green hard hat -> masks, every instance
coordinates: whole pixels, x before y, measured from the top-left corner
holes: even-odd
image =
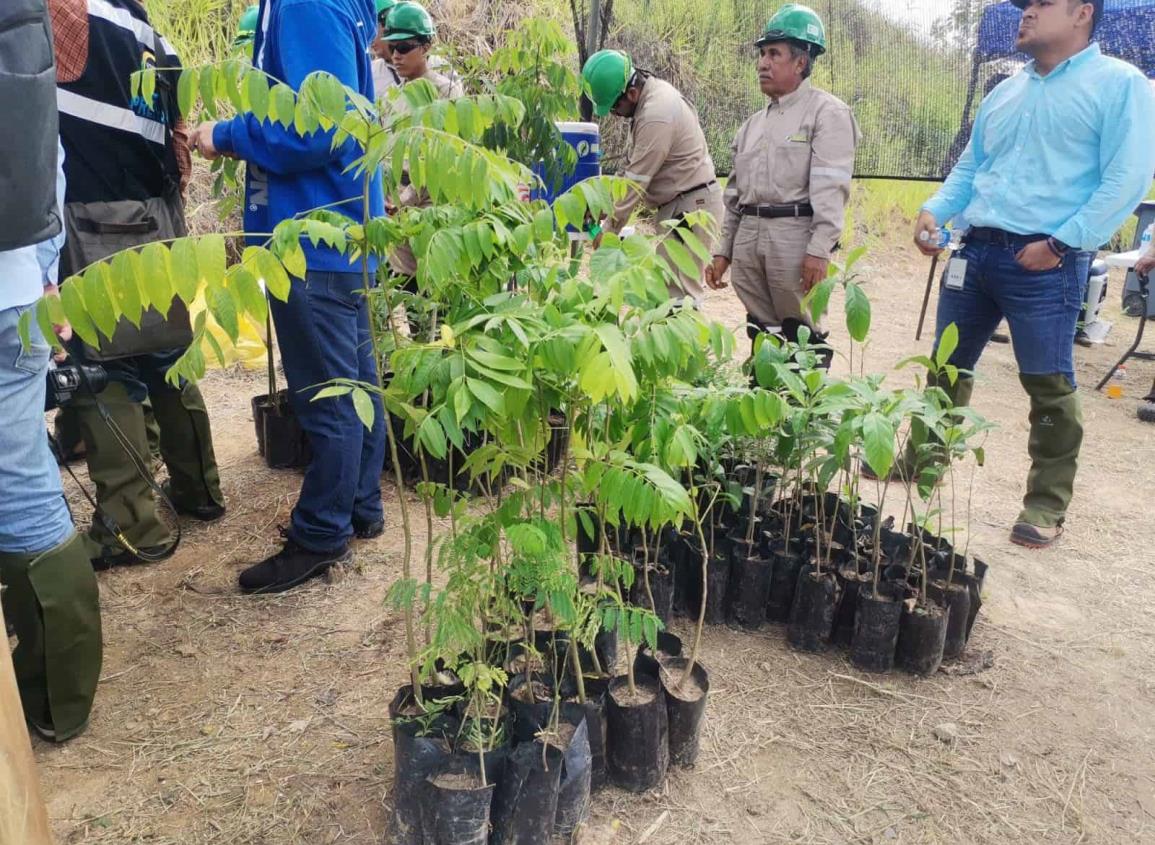
[[[385,21],[385,32],[384,37],[386,41],[401,41],[412,38],[426,38],[431,39],[437,34],[432,18],[426,9],[418,3],[406,0],[398,3],[388,10]]]
[[[384,23],[384,17],[388,11],[396,5],[397,5],[398,0],[375,0],[376,13],[379,19],[381,19]]]
[[[796,3],[788,3],[778,10],[768,22],[762,36],[754,43],[759,47],[777,41],[787,40],[796,41],[809,45],[813,56],[818,56],[825,52],[827,47],[825,28],[820,16],[807,6]]]
[[[616,50],[602,50],[589,57],[582,70],[583,90],[594,105],[595,114],[600,117],[606,116],[626,89],[634,73],[632,61],[628,55]]]
[[[234,39],[234,46],[241,46],[251,43],[255,37],[258,23],[259,14],[258,5],[250,5],[242,14],[238,23],[236,35]]]

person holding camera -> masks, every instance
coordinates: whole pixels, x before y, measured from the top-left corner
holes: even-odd
[[[6,118],[0,136],[5,153],[0,172],[20,193],[6,191],[0,200],[0,455],[0,598],[4,614],[18,641],[11,655],[24,716],[35,732],[49,741],[64,741],[85,730],[103,663],[98,587],[84,545],[76,533],[62,492],[61,479],[45,436],[45,392],[51,349],[36,320],[29,320],[29,345],[20,339],[19,322],[43,295],[56,295],[57,265],[62,239],[59,208],[64,193],[63,154],[58,145],[49,20],[42,2],[15,9],[0,8],[0,111]],[[60,325],[58,335],[67,339],[71,328]]]
[[[152,27],[139,0],[101,0],[98,6],[81,0],[49,0],[55,34],[60,131],[66,155],[67,192],[64,213],[68,235],[61,266],[68,276],[124,250],[186,235],[182,193],[191,172],[191,160],[176,100],[177,55]],[[186,309],[174,299],[166,320],[155,307],[143,311],[139,330],[123,318],[112,336],[95,349],[74,338],[68,347],[74,362],[103,366],[110,382],[102,393],[81,389],[71,403],[79,421],[90,476],[96,487],[100,518],[94,519],[88,537],[96,569],[162,559],[175,551],[174,533],[158,516],[143,402],[148,398],[160,431],[160,452],[169,474],[167,494],[178,513],[209,522],[225,513],[207,410],[197,386],[187,382],[175,387],[166,380],[167,371],[193,340]],[[157,67],[157,88],[150,102],[132,92],[131,74],[143,67]]]

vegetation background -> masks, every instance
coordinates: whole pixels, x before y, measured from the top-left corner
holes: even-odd
[[[981,12],[993,0],[941,0],[948,10],[933,27],[923,26],[927,13],[915,11],[921,26],[903,27],[878,9],[893,0],[810,0],[828,23],[830,50],[816,65],[814,83],[834,91],[852,106],[864,137],[857,164],[858,173],[938,173],[959,130],[966,98],[974,34]],[[739,124],[763,102],[755,77],[752,41],[778,3],[764,0],[720,0],[709,4],[692,0],[615,0],[606,44],[630,51],[640,66],[647,67],[679,88],[698,106],[719,173],[729,172],[731,139]],[[428,0],[427,4],[438,23],[441,52],[462,57],[492,50],[504,33],[528,16],[548,16],[572,32],[572,6],[563,0]],[[176,47],[187,65],[200,65],[229,56],[236,23],[249,0],[143,0],[155,25]],[[882,237],[905,231],[922,204],[937,189],[934,182],[864,179],[855,182],[844,245],[876,246]],[[624,142],[624,122],[612,119],[602,122],[606,170],[613,171]],[[1014,70],[1014,64],[992,62],[980,69],[978,93],[992,74]],[[1135,224],[1130,220],[1117,237],[1120,243],[1131,244]]]

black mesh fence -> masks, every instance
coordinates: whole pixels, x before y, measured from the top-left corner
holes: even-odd
[[[852,107],[863,134],[855,167],[858,178],[942,180],[966,145],[975,111],[987,91],[1027,61],[1013,48],[1021,14],[1010,2],[987,0],[812,0],[808,3],[826,22],[829,50],[814,66],[813,83],[837,95]],[[757,85],[754,41],[781,0],[614,0],[614,22],[607,45],[630,52],[636,64],[675,84],[697,106],[719,174],[728,174],[731,164],[730,144],[739,125],[767,102]],[[1155,78],[1155,0],[1106,0],[1105,14],[1096,36],[1105,52],[1133,62]],[[624,152],[625,134],[622,120],[603,122],[606,170],[614,170]]]

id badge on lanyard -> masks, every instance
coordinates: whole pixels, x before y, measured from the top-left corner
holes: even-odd
[[[947,265],[944,281],[944,286],[950,290],[963,290],[966,276],[967,264],[967,259],[960,257],[956,255],[951,257]]]

